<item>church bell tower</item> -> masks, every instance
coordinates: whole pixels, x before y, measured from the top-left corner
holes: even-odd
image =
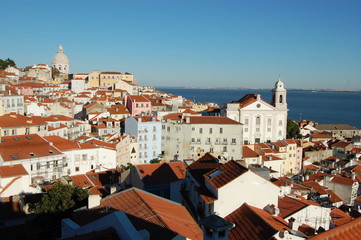
[[[278,109],[279,110],[287,110],[287,100],[286,95],[287,92],[285,88],[284,89],[284,84],[281,80],[280,77],[276,83],[275,82],[275,87],[272,91],[272,105]]]

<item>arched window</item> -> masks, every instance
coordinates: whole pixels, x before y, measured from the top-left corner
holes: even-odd
[[[61,66],[59,66],[59,70],[61,70]]]
[[[257,116],[256,119],[256,125],[260,125],[260,116]]]
[[[282,103],[283,103],[283,95],[280,95],[280,99],[279,102]]]

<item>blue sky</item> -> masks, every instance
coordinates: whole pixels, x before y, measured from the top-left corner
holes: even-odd
[[[23,1],[13,0],[1,4],[0,17],[3,24],[0,36],[0,59],[11,58],[21,67],[41,63],[50,64],[59,44],[63,45],[64,51],[71,63],[71,73],[86,73],[94,70],[130,72],[136,76],[139,85],[150,86],[224,87],[271,88],[280,74],[287,88],[298,88],[313,89],[320,88],[361,90],[361,0],[253,0],[247,1],[237,0],[135,0],[119,1],[103,0]]]

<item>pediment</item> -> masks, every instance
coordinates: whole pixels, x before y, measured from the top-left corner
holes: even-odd
[[[257,100],[252,103],[242,108],[242,110],[260,110],[264,111],[271,110],[276,110],[276,108],[270,104],[262,100]]]

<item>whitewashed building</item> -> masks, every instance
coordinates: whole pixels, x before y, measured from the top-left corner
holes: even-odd
[[[179,114],[175,113],[164,116],[162,122],[162,145],[163,157],[167,160],[171,160],[175,158],[184,159],[197,158],[203,155],[204,153],[209,152],[224,159],[241,159],[242,155],[242,124],[226,117],[204,116],[191,116],[180,113]]]
[[[280,140],[286,138],[287,118],[287,114],[288,110],[287,107],[286,90],[282,81],[280,79],[276,82],[275,87],[272,91],[273,99],[271,104],[263,100],[259,94],[248,94],[241,99],[227,104],[226,108],[222,110],[222,115],[244,124],[243,137],[244,144],[251,144],[263,142],[271,142]]]

